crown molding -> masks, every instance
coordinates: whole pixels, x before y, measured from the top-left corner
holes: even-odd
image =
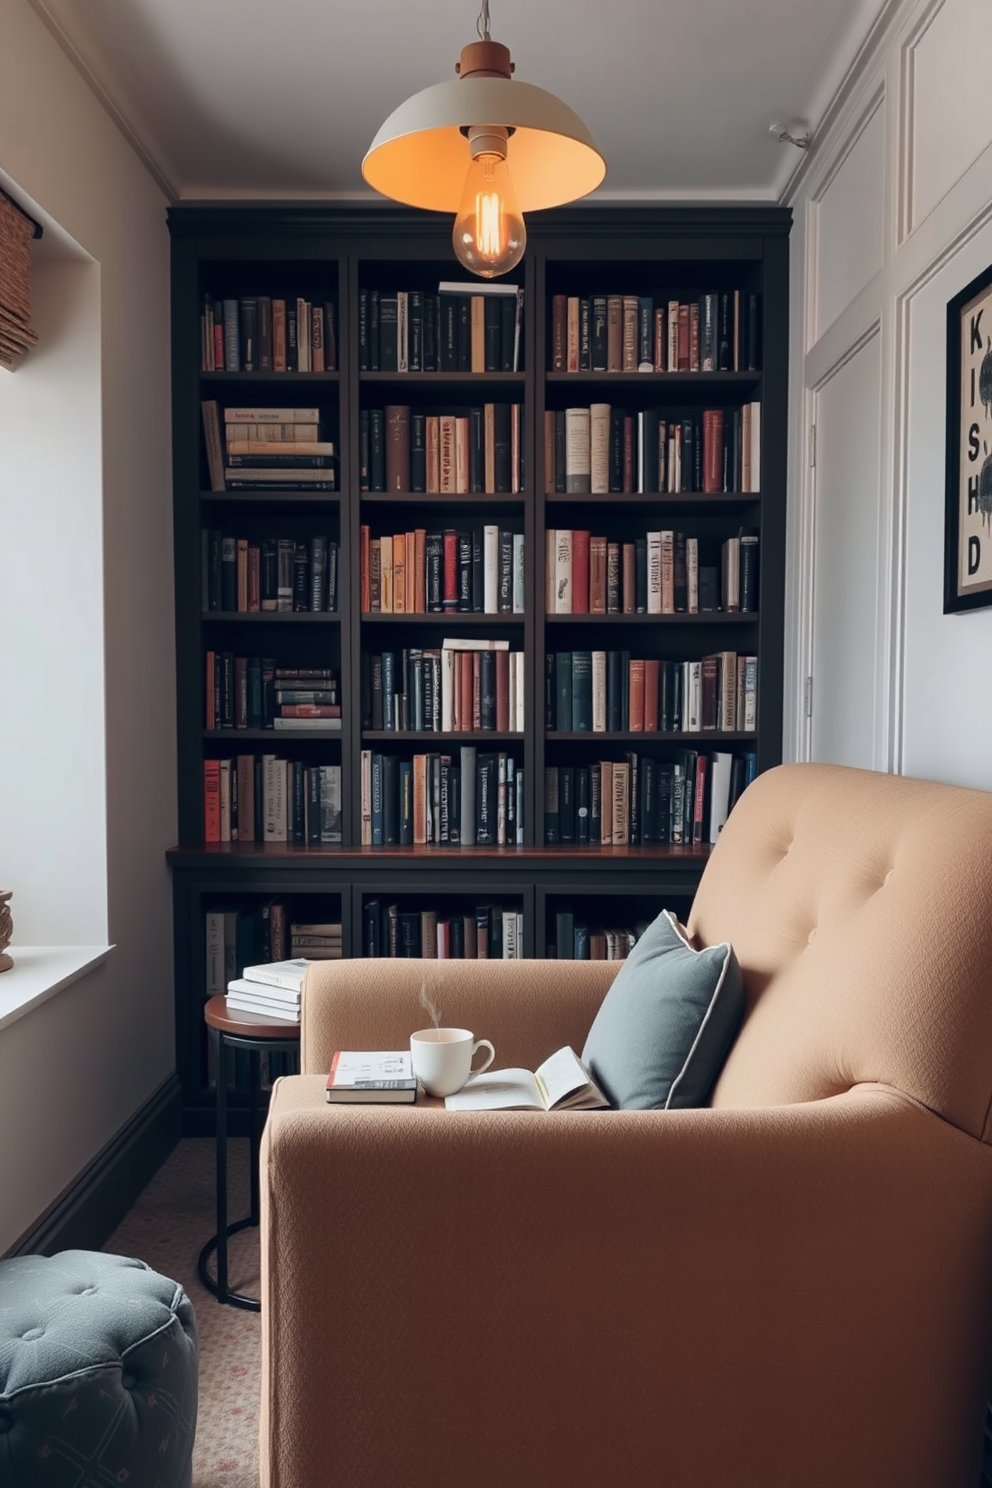
[[[182,189],[174,164],[149,125],[135,99],[121,82],[106,53],[80,21],[78,5],[72,0],[28,0],[29,4],[99,101],[164,194],[171,200],[178,199]]]
[[[801,153],[797,163],[786,160],[778,176],[779,188],[777,199],[786,205],[792,205],[819,158],[832,131],[853,97],[877,65],[891,34],[906,7],[906,0],[884,0],[880,7],[877,0],[861,0],[856,19],[851,23],[850,34],[856,36],[862,24],[867,23],[867,29],[846,65],[844,49],[838,50],[836,66],[826,72],[817,90],[817,108],[810,108],[813,139],[810,148]]]

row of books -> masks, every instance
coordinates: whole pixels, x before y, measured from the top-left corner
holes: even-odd
[[[307,764],[265,752],[203,761],[204,839],[207,843],[236,842],[291,842],[315,846],[342,842],[342,807],[341,766],[337,764]]]
[[[598,960],[617,961],[625,959],[647,927],[647,920],[638,920],[634,926],[606,927],[588,921],[588,916],[573,909],[563,908],[555,911],[554,938],[546,943],[545,954],[549,959],[568,960]]]
[[[205,996],[230,995],[227,990],[230,983],[250,970],[254,979],[258,969],[257,963],[269,963],[286,956],[297,925],[290,920],[291,909],[285,900],[270,899],[254,904],[215,903],[207,907],[204,914],[204,937],[206,949]],[[294,1051],[263,1051],[261,1058],[261,1085],[266,1089],[277,1076],[299,1072],[299,1055]],[[251,1084],[250,1056],[247,1049],[228,1048],[225,1052],[225,1079],[230,1087],[248,1091]],[[217,1074],[214,1045],[211,1039],[206,1046],[206,1080],[209,1088],[215,1088]]]
[[[225,407],[223,436],[220,405],[217,399],[203,399],[201,409],[210,486],[212,491],[257,490],[278,491],[300,487],[310,491],[335,491],[337,487],[337,450],[333,441],[323,437],[317,408]]]
[[[760,490],[760,402],[754,399],[738,408],[712,408],[694,412],[670,413],[658,408],[629,411],[604,402],[544,411],[545,493],[651,493],[758,494]]]
[[[621,294],[583,296],[554,293],[551,298],[550,355],[548,370],[570,372],[697,372],[759,370],[761,343],[761,298],[756,292],[737,290],[706,293],[690,300]]]
[[[370,524],[360,525],[360,604],[362,613],[422,614],[450,612],[454,613],[523,614],[525,547],[524,534],[486,523],[468,530],[451,528],[436,532],[418,528],[411,532],[373,535]]]
[[[519,402],[488,402],[460,412],[430,413],[401,404],[361,410],[359,417],[359,487],[362,492],[410,492],[430,494],[516,494],[524,491],[524,434],[523,405]]]
[[[362,656],[361,685],[362,728],[376,730],[436,733],[490,731],[525,731],[525,691],[523,651],[509,651],[507,641],[481,646],[453,640],[436,649],[411,648]]]
[[[686,661],[632,657],[629,651],[575,650],[545,654],[545,725],[549,732],[754,732],[757,726],[758,657],[725,651]]]
[[[206,294],[200,320],[201,334],[200,371],[319,372],[337,370],[336,308],[333,300],[327,293],[312,301],[302,297],[258,295],[216,298]]]
[[[756,772],[756,754],[681,750],[667,760],[626,750],[620,759],[598,761],[586,766],[546,766],[544,774],[544,840],[547,845],[596,846],[698,845],[715,842],[734,804]]]
[[[341,730],[341,704],[338,672],[330,668],[300,668],[278,667],[275,658],[238,656],[231,652],[211,650],[205,652],[205,674],[206,730],[271,729],[278,731],[317,729]]]
[[[339,541],[319,533],[301,541],[288,537],[264,536],[254,540],[213,529],[201,530],[201,572],[204,610],[231,613],[280,612],[337,612],[339,605]]]
[[[441,281],[437,293],[416,289],[392,291],[365,287],[359,291],[359,371],[468,373],[515,372],[522,368],[523,344],[523,288],[511,284],[487,285]]]
[[[518,907],[479,903],[471,910],[461,913],[436,909],[402,909],[399,903],[372,898],[365,902],[363,909],[363,949],[366,956],[417,957],[435,959],[515,959],[523,955],[523,914]]]
[[[677,530],[653,530],[626,542],[614,541],[585,529],[550,529],[546,530],[545,607],[547,614],[597,614],[630,613],[666,614],[711,612],[744,613],[757,611],[759,535],[756,528],[743,528],[720,544],[715,554],[716,542],[703,539],[703,557],[719,556],[719,563],[700,563],[700,540]]]
[[[522,844],[524,836],[524,773],[512,756],[502,752],[483,752],[473,744],[448,753],[415,754],[411,759],[363,748],[361,756],[361,845],[397,846],[426,844],[496,846]]]

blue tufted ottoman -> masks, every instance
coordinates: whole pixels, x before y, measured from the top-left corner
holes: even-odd
[[[65,1251],[52,1257],[24,1256],[0,1261],[0,1485],[4,1488],[94,1488],[126,1483],[131,1488],[190,1488],[197,1405],[197,1338],[193,1306],[181,1287],[138,1260],[91,1251]]]

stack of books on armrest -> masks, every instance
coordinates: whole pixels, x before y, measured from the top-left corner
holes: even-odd
[[[244,967],[244,976],[228,981],[226,997],[228,1012],[251,1012],[266,1018],[276,1018],[295,1023],[300,1023],[300,1002],[303,979],[310,963],[306,958],[295,959]]]

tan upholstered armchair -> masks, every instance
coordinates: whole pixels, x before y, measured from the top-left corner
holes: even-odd
[[[328,1108],[323,1083],[334,1047],[401,1047],[425,1018],[417,1002],[424,962],[334,962],[312,968],[304,991],[303,1074],[277,1083],[262,1152],[263,1330],[262,1483],[270,1488],[649,1488],[977,1488],[992,1330],[992,795],[840,768],[791,765],[759,777],[737,806],[704,873],[689,924],[700,943],[733,942],[744,973],[747,1014],[707,1109],[666,1112],[450,1113],[437,1106]],[[535,1064],[566,1041],[579,1050],[616,967],[610,963],[430,963],[444,1020],[493,1039],[500,1064]]]

